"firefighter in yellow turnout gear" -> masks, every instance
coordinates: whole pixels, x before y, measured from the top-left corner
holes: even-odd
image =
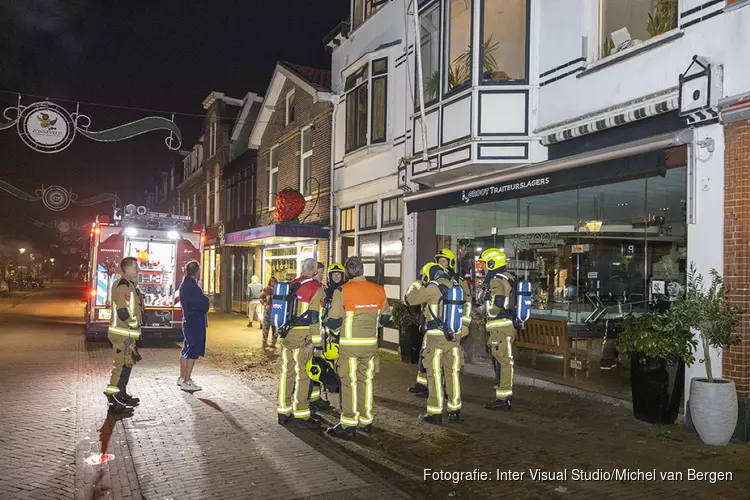
[[[484,294],[484,301],[486,320],[486,327],[488,334],[488,348],[495,361],[499,366],[500,374],[495,386],[495,399],[484,406],[491,410],[511,410],[514,364],[512,347],[516,337],[517,332],[513,322],[510,304],[512,289],[509,278],[505,275],[507,263],[506,254],[497,248],[489,248],[482,253],[478,261],[484,264],[485,271]]]
[[[379,371],[378,340],[377,336],[379,326],[386,326],[390,320],[390,308],[384,287],[367,281],[364,277],[364,266],[359,258],[353,257],[347,260],[345,267],[349,280],[334,292],[328,319],[327,326],[334,330],[340,328],[339,343],[339,357],[337,361],[337,370],[341,380],[342,411],[339,424],[327,430],[329,436],[354,439],[358,428],[366,432],[371,432],[373,419],[374,376]]]
[[[143,309],[142,300],[135,286],[138,274],[138,266],[136,258],[128,257],[123,259],[120,265],[123,276],[116,284],[112,292],[112,305],[110,325],[108,329],[108,338],[113,347],[113,365],[108,386],[104,391],[109,403],[109,410],[114,413],[127,413],[132,412],[132,407],[137,406],[140,400],[127,394],[126,390],[132,368],[140,358],[135,342],[141,337],[141,329]]]
[[[444,248],[435,255],[435,263],[439,264],[448,271],[452,279],[458,283],[464,294],[464,308],[462,322],[465,327],[467,327],[461,331],[467,335],[471,321],[471,308],[472,304],[470,288],[467,282],[458,273],[457,259],[454,253],[449,248]],[[409,387],[408,392],[414,393],[419,397],[427,397],[428,392],[426,370],[422,369],[424,368],[422,356],[424,351],[424,338],[423,343],[420,353],[420,368],[418,371],[415,386]],[[410,288],[416,286],[421,286],[421,281],[418,280],[412,284]]]
[[[426,369],[428,389],[427,413],[419,416],[422,422],[441,425],[443,411],[447,406],[449,422],[459,422],[461,405],[460,371],[463,365],[463,351],[460,345],[461,334],[468,335],[468,326],[462,323],[461,332],[451,339],[446,335],[445,328],[438,319],[442,317],[441,304],[443,294],[441,287],[451,288],[459,285],[451,277],[449,271],[437,263],[428,263],[422,269],[420,282],[416,282],[410,286],[405,299],[406,305],[421,305],[425,319],[425,335],[423,345],[423,363]]]

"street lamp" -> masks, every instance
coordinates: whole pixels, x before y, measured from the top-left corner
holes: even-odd
[[[54,264],[55,260],[54,258],[50,258],[49,261],[50,259],[50,263]]]
[[[24,254],[26,252],[26,248],[19,248],[19,252],[22,254]]]

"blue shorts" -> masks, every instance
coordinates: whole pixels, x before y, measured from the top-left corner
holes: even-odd
[[[205,333],[196,335],[194,334],[188,335],[183,329],[184,343],[181,353],[181,357],[188,359],[196,359],[205,355],[206,337]]]

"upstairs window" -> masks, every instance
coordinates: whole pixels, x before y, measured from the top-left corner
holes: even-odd
[[[377,224],[376,209],[377,202],[373,202],[365,204],[359,206],[359,230],[366,230],[373,229],[377,228]]]
[[[301,152],[300,156],[301,160],[300,185],[300,191],[304,197],[308,197],[312,195],[312,163],[313,159],[312,138],[312,127],[307,127],[302,130],[300,142],[301,146]]]
[[[470,83],[471,79],[472,58],[471,52],[472,10],[472,0],[450,0],[446,5],[447,28],[445,42],[447,73],[443,78],[445,91],[449,92]]]
[[[287,93],[286,97],[285,112],[285,126],[287,126],[295,121],[295,93],[293,89]]]
[[[480,51],[482,81],[500,82],[513,81],[527,81],[527,18],[528,0],[483,0],[483,19],[482,34],[483,44]]]
[[[355,29],[361,25],[375,13],[377,12],[382,5],[386,4],[390,0],[352,0],[352,28]]]
[[[396,225],[402,223],[402,197],[393,197],[395,198],[384,199],[382,202],[382,213],[381,218],[382,222],[382,226]]]
[[[386,138],[387,108],[387,79],[388,63],[387,58],[380,58],[373,61],[363,66],[345,79],[346,117],[346,152],[349,153],[367,145],[385,142]]]
[[[431,102],[437,99],[440,87],[440,11],[439,4],[435,4],[420,15],[420,34],[421,52],[422,74],[424,93],[424,100],[426,104]]]
[[[600,0],[601,46],[600,57],[606,57],[676,28],[678,19],[678,0],[632,0],[625,2],[621,0]]]
[[[340,233],[354,232],[356,228],[355,225],[355,206],[350,208],[344,209],[341,210],[340,221]]]

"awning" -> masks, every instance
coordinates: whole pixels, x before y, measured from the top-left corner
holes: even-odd
[[[656,174],[665,168],[660,151],[667,148],[691,143],[693,139],[692,130],[687,129],[677,133],[673,132],[611,147],[558,159],[506,168],[499,172],[459,181],[441,187],[419,191],[405,197],[407,213],[425,211],[522,197],[564,190],[580,186],[624,180]]]
[[[319,226],[312,225],[276,224],[268,226],[253,228],[237,232],[229,233],[224,236],[224,245],[231,246],[247,246],[270,245],[312,240],[329,239],[329,230]]]

